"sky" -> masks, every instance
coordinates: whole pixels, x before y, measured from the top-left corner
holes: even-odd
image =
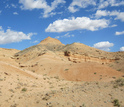
[[[15,49],[22,50],[31,46],[36,45],[42,40],[48,37],[49,36],[53,38],[55,38],[59,40],[64,44],[70,44],[76,42],[80,43],[106,51],[111,52],[124,51],[124,0],[0,0],[0,48],[6,48],[10,49],[13,48]]]

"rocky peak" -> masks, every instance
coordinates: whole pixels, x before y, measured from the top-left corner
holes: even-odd
[[[62,44],[59,40],[54,38],[48,37],[46,39],[42,40],[39,44],[39,45],[42,44]]]

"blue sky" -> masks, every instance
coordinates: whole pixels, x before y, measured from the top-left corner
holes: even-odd
[[[124,0],[1,0],[0,3],[0,47],[3,48],[12,48],[20,50],[22,50],[29,47],[37,44],[42,40],[49,36],[55,38],[59,39],[63,44],[69,44],[75,42],[83,43],[83,44],[103,50],[112,52],[119,51],[124,51]]]

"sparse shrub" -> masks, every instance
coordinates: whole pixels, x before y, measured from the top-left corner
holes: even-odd
[[[47,92],[44,97],[43,96],[42,100],[46,100],[46,101],[50,99],[51,97]]]
[[[23,88],[22,91],[25,92],[27,91],[27,88]]]
[[[124,86],[124,79],[122,78],[120,78],[116,80],[115,83],[119,86]]]
[[[0,81],[3,81],[3,79],[0,79]]]
[[[51,93],[49,94],[54,94],[52,95],[56,94],[56,90],[51,90]]]
[[[47,76],[47,74],[43,74],[43,76]]]
[[[115,60],[120,60],[120,58],[119,57],[115,57]]]
[[[89,82],[85,82],[85,85],[89,85],[90,83]]]
[[[17,107],[17,104],[13,104],[15,105],[11,105],[10,107]]]
[[[112,86],[115,88],[118,88],[118,86],[116,85]]]
[[[124,86],[124,79],[122,78],[120,78],[116,80],[115,79],[114,86],[112,87],[117,88],[120,86],[120,87]]]
[[[14,93],[14,90],[13,89],[9,89],[10,92]]]
[[[42,78],[45,80],[46,80],[46,78]]]
[[[68,71],[70,69],[65,69],[65,71]]]
[[[121,71],[121,69],[116,70],[119,71]]]
[[[36,103],[39,103],[41,101],[36,101]]]
[[[116,79],[116,77],[111,77],[114,79]]]
[[[117,60],[115,63],[119,63]]]
[[[59,79],[59,76],[56,76],[53,78],[58,79]]]
[[[113,67],[113,65],[108,65],[111,67]]]
[[[113,103],[114,106],[120,107],[120,104],[118,99],[114,99],[112,103]]]
[[[83,105],[79,107],[86,107],[85,104],[81,104]]]
[[[93,73],[96,74],[96,72]]]
[[[96,82],[96,86],[97,85],[100,83]]]
[[[32,72],[35,72],[35,70],[32,70]]]

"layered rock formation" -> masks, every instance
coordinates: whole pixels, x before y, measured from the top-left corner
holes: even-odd
[[[62,44],[59,40],[49,37],[44,40],[42,40],[39,44],[28,48],[15,54],[15,58],[18,63],[19,63],[20,67],[31,71],[40,74],[45,74],[53,76],[58,76],[65,79],[70,80],[84,80],[85,76],[88,80],[88,75],[89,76],[95,72],[100,71],[101,73],[101,75],[108,75],[111,77],[118,74],[118,72],[116,72],[116,70],[121,69],[121,71],[122,73],[124,69],[123,66],[120,66],[120,68],[115,68],[115,70],[111,69],[113,68],[119,65],[119,64],[124,62],[124,53],[122,52],[108,52],[93,48],[83,44],[79,43],[75,43],[66,45]],[[68,70],[69,68],[68,72],[65,72],[67,68]],[[107,66],[111,66],[112,68],[107,67]],[[68,77],[66,76],[67,74],[68,76]],[[69,65],[74,65],[72,66]],[[70,74],[70,78],[69,76]]]

